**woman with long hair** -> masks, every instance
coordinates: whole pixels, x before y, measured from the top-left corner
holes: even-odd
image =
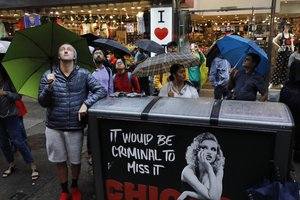
[[[171,75],[169,77],[169,82],[164,85],[161,89],[158,96],[165,97],[174,97],[193,98],[199,98],[199,95],[195,87],[190,82],[186,81],[186,77],[185,70],[184,66],[179,64],[175,64],[171,66],[170,71]]]
[[[219,144],[216,138],[213,134],[207,132],[201,134],[194,138],[193,142],[188,147],[186,153],[186,160],[188,165],[183,169],[181,176],[181,180],[188,185],[190,189],[185,190],[178,198],[178,200],[183,200],[190,196],[195,199],[204,200],[220,200],[222,192],[222,187],[223,171],[225,160]]]

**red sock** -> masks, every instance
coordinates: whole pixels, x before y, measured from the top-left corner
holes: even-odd
[[[77,187],[73,187],[75,188],[71,188],[72,200],[81,200],[82,198],[82,197],[81,193]]]
[[[69,193],[63,192],[62,192],[60,196],[59,200],[69,200],[70,196]]]

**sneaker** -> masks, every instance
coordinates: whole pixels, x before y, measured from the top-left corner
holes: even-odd
[[[69,193],[63,192],[62,192],[60,196],[59,200],[69,200],[70,198],[70,197]]]
[[[81,200],[82,198],[82,197],[81,193],[77,187],[75,188],[71,188],[72,200]]]

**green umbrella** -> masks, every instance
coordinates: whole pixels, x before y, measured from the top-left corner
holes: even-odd
[[[58,50],[59,46],[65,43],[73,45],[77,52],[77,64],[90,70],[91,71],[93,67],[92,57],[89,51],[86,39],[85,39],[55,23],[51,22],[43,25],[19,31],[17,31],[3,59],[2,63],[16,89],[19,93],[30,97],[37,98],[40,78],[46,70],[58,64]]]

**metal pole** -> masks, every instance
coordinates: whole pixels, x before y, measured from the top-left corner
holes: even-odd
[[[271,11],[270,29],[270,32],[268,42],[268,49],[267,53],[269,60],[269,74],[267,78],[269,83],[270,76],[271,66],[272,50],[272,46],[273,42],[272,41],[274,36],[273,32],[274,34],[274,20],[276,8],[276,0],[272,0]]]
[[[174,16],[173,23],[173,31],[174,29],[173,34],[174,34],[173,36],[173,40],[177,42],[178,44],[179,38],[179,19],[180,5],[180,1],[182,0],[173,0],[173,18]]]
[[[252,10],[252,16],[251,21],[253,21],[249,24],[248,31],[250,31],[250,25],[252,29],[251,28],[252,32],[251,39],[254,40],[255,30],[254,32],[255,23],[254,18],[255,20],[254,13],[254,7]]]

